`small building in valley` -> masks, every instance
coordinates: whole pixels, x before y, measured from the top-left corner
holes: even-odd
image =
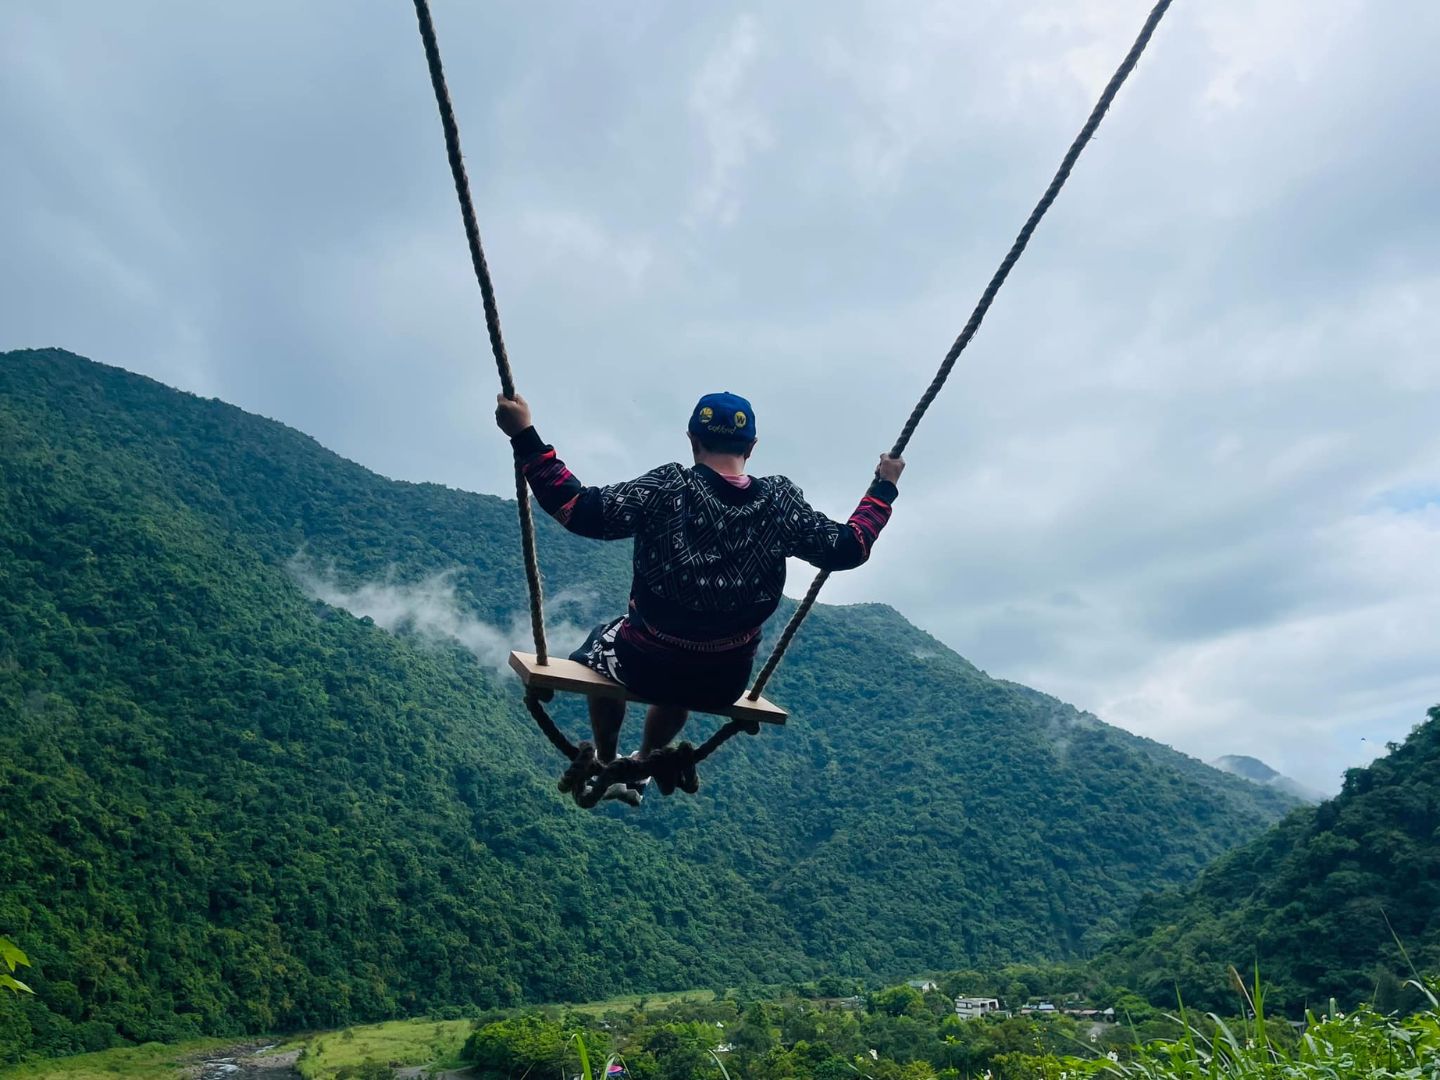
[[[999,1000],[995,998],[982,998],[956,997],[955,1002],[955,1014],[960,1019],[976,1019],[989,1015],[1005,1015]]]

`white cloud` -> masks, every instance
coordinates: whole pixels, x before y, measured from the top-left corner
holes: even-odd
[[[1343,36],[1364,14],[1361,0],[1336,0],[1320,6],[1304,0],[1270,0],[1263,4],[1235,5],[1202,5],[1196,12],[1195,25],[1203,34],[1214,57],[1213,71],[1206,83],[1203,95],[1205,103],[1219,109],[1241,109],[1254,99],[1266,83],[1278,77],[1304,84],[1326,77],[1325,56],[1343,41]]]
[[[654,251],[645,240],[614,235],[596,221],[573,211],[537,209],[525,211],[519,222],[523,245],[531,251],[533,262],[526,268],[529,281],[561,282],[574,292],[597,288],[607,291],[617,284],[632,291],[643,287],[654,260]]]
[[[1440,679],[1435,662],[1440,646],[1435,614],[1440,605],[1440,509],[1413,514],[1382,513],[1353,518],[1321,531],[1314,554],[1316,590],[1272,622],[1240,627],[1166,650],[1098,704],[1102,713],[1125,726],[1141,728],[1201,755],[1214,747],[1262,756],[1280,770],[1333,791],[1337,782],[1335,762],[1360,763],[1422,718],[1417,701],[1440,701]]]
[[[757,60],[761,47],[759,22],[753,14],[742,14],[733,21],[722,40],[700,66],[689,91],[689,108],[709,149],[706,175],[694,197],[693,212],[703,219],[713,219],[722,224],[733,223],[740,211],[739,178],[753,154],[771,145],[772,137],[762,111],[747,80]]]
[[[480,620],[460,603],[453,581],[455,571],[438,573],[418,581],[404,582],[393,573],[381,580],[342,584],[332,568],[316,566],[301,554],[290,561],[290,572],[307,596],[360,617],[367,617],[388,632],[417,634],[421,639],[451,641],[460,644],[487,666],[501,673],[507,671],[510,651],[534,650],[528,620],[513,619],[504,628]],[[584,641],[586,630],[568,620],[554,618],[554,608],[564,608],[577,597],[561,594],[547,599],[547,633],[552,652],[565,656]]]

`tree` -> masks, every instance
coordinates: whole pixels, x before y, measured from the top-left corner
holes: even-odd
[[[924,996],[918,989],[905,985],[875,991],[870,997],[870,1008],[874,1011],[897,1017],[905,1015],[919,1016],[925,1014]]]
[[[367,1060],[360,1064],[341,1067],[335,1075],[335,1080],[392,1080],[395,1071],[385,1064],[374,1060]]]
[[[536,1069],[553,1072],[563,1068],[566,1058],[567,1034],[560,1024],[532,1014],[485,1025],[472,1034],[462,1050],[462,1058],[481,1070],[505,1074]]]

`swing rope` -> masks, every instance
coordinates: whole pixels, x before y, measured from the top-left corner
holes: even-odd
[[[513,401],[516,396],[514,380],[502,335],[494,289],[482,244],[460,145],[458,128],[444,74],[434,27],[427,0],[413,0],[431,79],[440,115],[451,173],[459,202],[473,269],[481,291],[487,329],[503,395]],[[538,560],[534,521],[528,486],[518,461],[515,468],[516,496],[524,565],[528,587],[532,632],[538,662],[543,665],[548,662],[543,606],[543,585]]]
[[[527,690],[524,704],[544,736],[571,762],[560,782],[561,791],[568,791],[579,806],[594,807],[614,785],[653,778],[664,795],[678,789],[693,793],[699,788],[696,767],[738,732],[759,733],[758,721],[729,721],[698,748],[687,741],[652,754],[642,761],[622,757],[602,766],[591,743],[572,744],[549,715],[544,705],[553,695],[553,691]],[[482,245],[459,140],[459,132],[443,70],[434,26],[427,0],[414,0],[417,19],[444,133],[448,160],[461,212],[473,269],[482,294],[487,329],[503,395],[513,401],[516,395],[514,380],[503,338],[493,284]],[[548,660],[543,611],[543,584],[538,563],[533,512],[523,471],[517,462],[515,473],[518,512],[537,660],[543,666]]]
[[[1058,196],[1083,150],[1093,136],[1116,96],[1143,53],[1172,0],[1159,0],[1151,11],[1131,48],[1109,81],[1081,130],[1068,149],[1057,171],[984,290],[962,331],[951,346],[933,379],[910,414],[891,451],[891,456],[900,456],[908,445],[920,422],[943,387],[959,357],[976,334],[995,298],[1045,215]],[[831,572],[821,570],[813,580],[757,677],[748,697],[757,700],[787,651],[799,628],[811,610]]]

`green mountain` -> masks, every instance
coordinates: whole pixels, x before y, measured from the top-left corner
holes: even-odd
[[[1133,930],[1102,962],[1113,977],[1144,992],[1158,1003],[1174,1004],[1177,987],[1188,1004],[1213,1010],[1234,1005],[1225,989],[1225,967],[1233,965],[1246,975],[1257,966],[1272,990],[1271,1004],[1297,1011],[1307,1003],[1321,1009],[1332,996],[1348,1005],[1376,994],[1382,1009],[1399,1002],[1401,983],[1418,973],[1440,971],[1440,709],[1437,705],[1405,741],[1368,767],[1348,770],[1341,794],[1317,807],[1295,811],[1273,829],[1218,860],[1189,887],[1146,900],[1137,912]]]
[[[818,608],[771,688],[793,711],[789,727],[732,743],[705,767],[701,795],[582,813],[554,790],[560,764],[521,708],[514,681],[460,645],[497,641],[525,609],[512,503],[439,487],[389,482],[283,426],[57,350],[0,353],[0,930],[30,953],[36,998],[0,1001],[0,1059],[135,1040],[332,1025],[456,1004],[586,999],[627,991],[794,980],[825,973],[868,977],[1087,953],[1119,926],[1142,893],[1190,881],[1209,860],[1277,819],[1291,801],[1104,724],[1036,691],[992,679],[885,607]],[[574,538],[541,521],[541,551],[557,618],[580,623],[619,609],[628,584],[628,552]],[[348,599],[398,632],[312,599],[316,592]],[[557,715],[578,734],[581,706],[570,700]]]

